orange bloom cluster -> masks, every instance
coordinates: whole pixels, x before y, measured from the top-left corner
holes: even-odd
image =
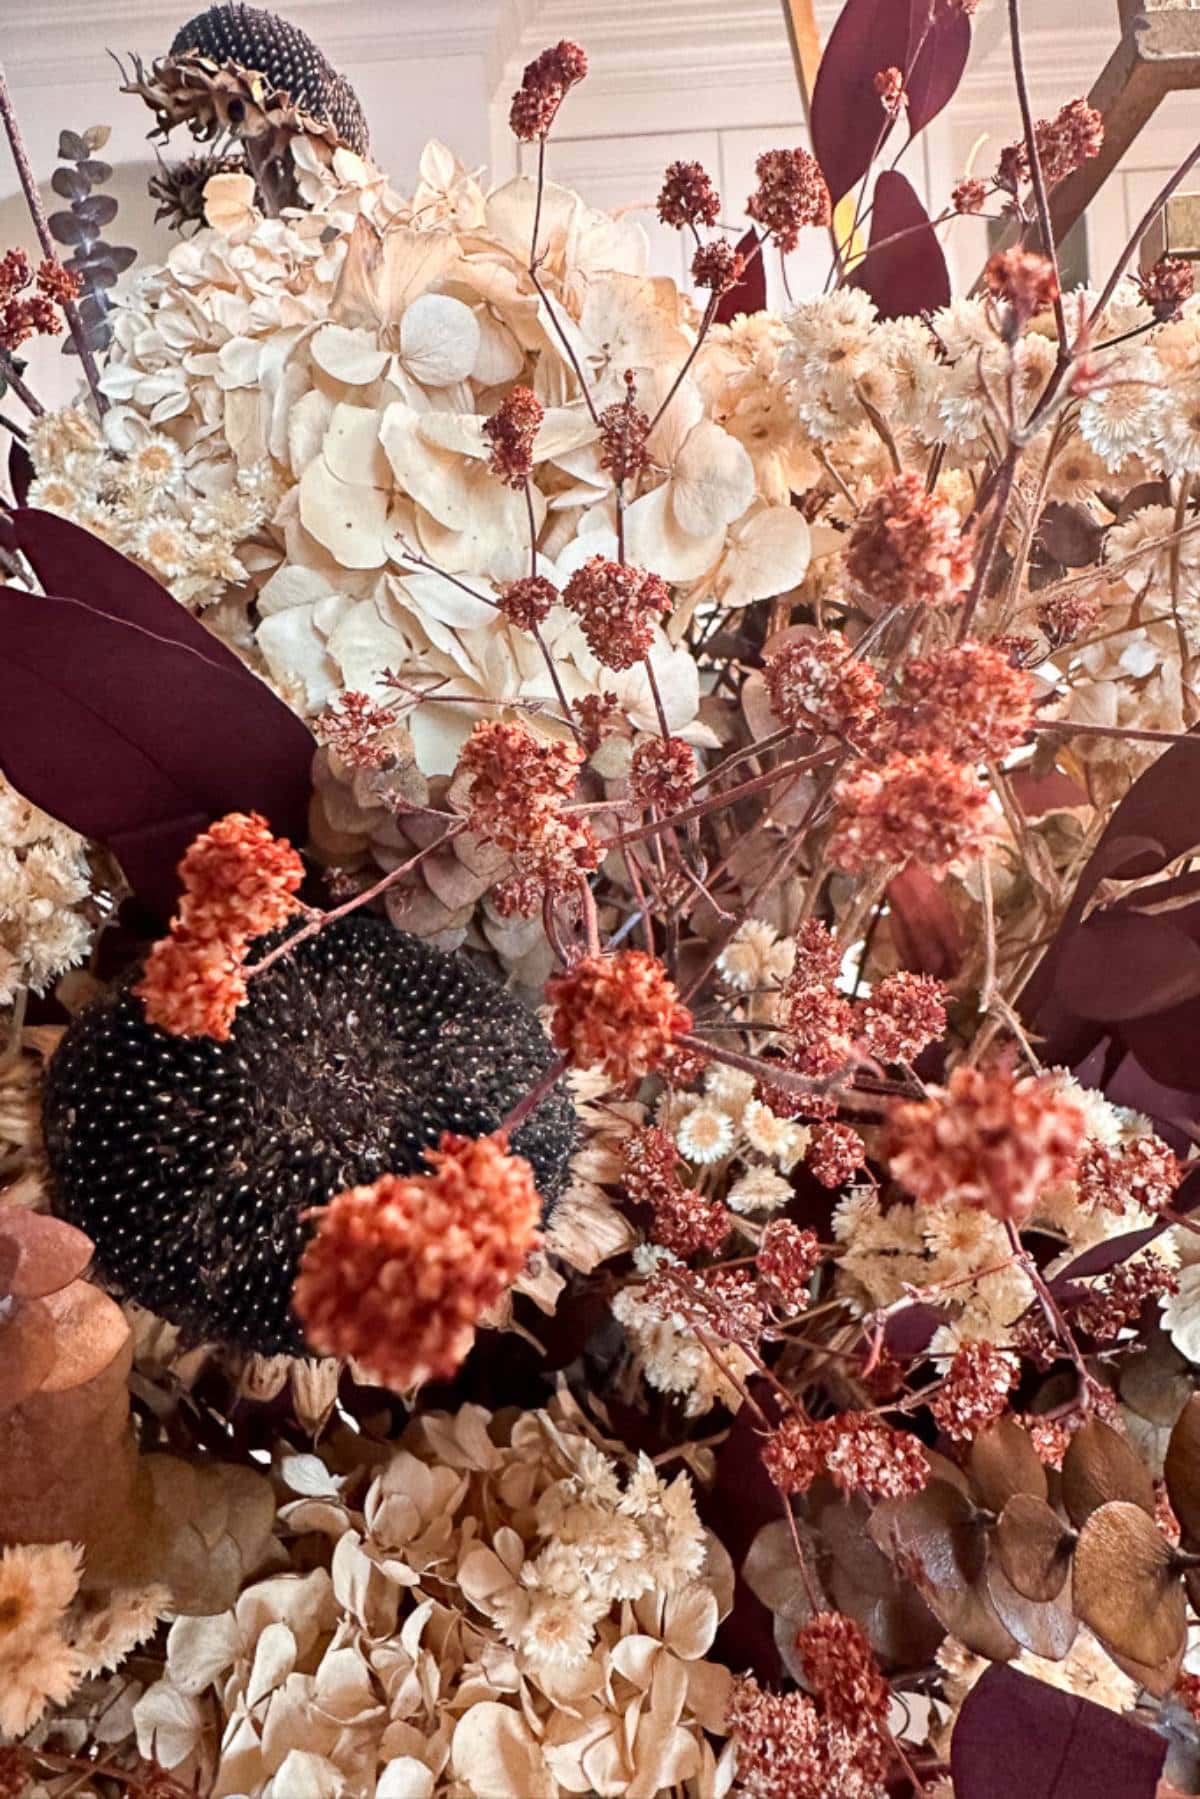
[[[671,600],[667,586],[660,576],[632,566],[610,561],[596,555],[573,574],[563,591],[562,601],[578,615],[589,647],[600,662],[614,671],[623,670],[644,659],[652,648],[655,619],[671,610]]]
[[[890,476],[861,511],[846,549],[846,571],[881,609],[897,605],[949,605],[959,600],[970,582],[973,570],[973,546],[970,536],[962,532],[955,510],[927,492],[922,478],[913,472]]]
[[[798,729],[819,730],[845,735],[864,731],[877,715],[883,688],[878,675],[869,662],[855,656],[841,633],[811,630],[798,633],[764,658],[764,676],[774,711],[783,722]]]
[[[1009,1394],[1019,1379],[1020,1365],[1016,1355],[985,1340],[966,1342],[954,1354],[945,1382],[930,1403],[930,1410],[940,1429],[955,1440],[969,1440],[1002,1416],[1007,1408]]]
[[[895,1178],[920,1200],[980,1207],[1000,1220],[1020,1225],[1030,1216],[1042,1192],[1075,1178],[1084,1141],[1085,1120],[1081,1111],[1052,1081],[1036,1076],[1016,1077],[1008,1071],[957,1067],[945,1088],[931,1089],[929,1099],[894,1103],[885,1132],[884,1154]]]
[[[944,750],[892,754],[882,765],[861,765],[836,785],[835,794],[839,809],[828,845],[829,861],[849,874],[860,874],[891,864],[899,869],[915,859],[939,876],[956,863],[981,853],[996,829],[989,802],[989,790],[969,765],[953,760]]]
[[[848,1411],[818,1422],[792,1414],[763,1440],[762,1461],[771,1480],[784,1493],[804,1493],[821,1473],[827,1473],[846,1494],[861,1491],[873,1498],[893,1498],[919,1491],[929,1480],[929,1466],[917,1437],[894,1429],[875,1414]]]
[[[988,642],[969,640],[907,661],[899,677],[901,704],[889,708],[881,721],[878,735],[886,749],[908,753],[941,750],[956,760],[974,761],[1005,756],[1024,741],[1030,729],[1036,685],[1031,673],[1015,666],[1003,646]]]
[[[433,1172],[409,1177],[390,1175],[339,1194],[317,1214],[317,1231],[304,1251],[292,1303],[316,1352],[352,1358],[379,1384],[403,1391],[429,1380],[449,1378],[470,1351],[479,1319],[510,1287],[536,1243],[541,1204],[527,1160],[509,1153],[504,1133],[475,1139],[444,1134],[439,1149],[424,1152]]]
[[[535,911],[546,893],[558,895],[573,891],[580,874],[597,867],[601,852],[589,827],[564,813],[563,803],[572,796],[583,756],[577,745],[538,739],[518,722],[480,721],[461,751],[457,772],[469,778],[468,819],[471,829],[510,853],[515,873],[495,891],[496,903],[504,910]]]
[[[626,949],[607,956],[592,955],[547,981],[546,997],[553,1010],[551,1034],[554,1043],[576,1067],[598,1067],[617,1085],[642,1078],[660,1066],[677,1036],[692,1029],[692,1015],[683,1004],[661,961],[642,950]]]
[[[805,1153],[805,1164],[818,1183],[832,1191],[846,1185],[866,1162],[866,1147],[859,1133],[845,1121],[832,1120],[814,1125]]]
[[[500,608],[507,620],[518,628],[531,631],[540,626],[558,600],[558,591],[545,576],[530,575],[508,584],[500,595]]]
[[[264,817],[233,812],[213,824],[190,845],[178,868],[184,891],[168,936],[152,947],[143,976],[133,991],[143,999],[147,1021],[175,1035],[228,1041],[233,1017],[246,996],[244,957],[252,939],[279,928],[296,909],[296,897],[304,876],[303,862],[287,840],[274,838]]]

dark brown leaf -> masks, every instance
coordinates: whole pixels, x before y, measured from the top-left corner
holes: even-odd
[[[1200,1394],[1194,1394],[1182,1410],[1173,1427],[1165,1459],[1164,1476],[1171,1504],[1190,1541],[1200,1542]]]
[[[941,243],[922,202],[907,178],[893,169],[881,172],[874,189],[870,237],[866,254],[850,275],[848,284],[868,292],[883,320],[931,312],[949,303],[951,292],[949,273]]]
[[[1076,1431],[1067,1450],[1062,1467],[1062,1500],[1073,1524],[1081,1528],[1094,1511],[1112,1501],[1128,1502],[1153,1517],[1156,1506],[1153,1479],[1127,1440],[1101,1420],[1092,1418]]]
[[[1083,506],[1054,502],[1044,509],[1039,526],[1039,536],[1042,544],[1050,556],[1065,567],[1082,567],[1091,565],[1099,559],[1104,537],[1104,529]]]
[[[1041,1604],[1055,1599],[1063,1589],[1070,1571],[1074,1534],[1046,1501],[1028,1493],[1018,1493],[1009,1500],[1000,1516],[994,1543],[994,1552],[1006,1577],[1016,1592]]]
[[[1036,1602],[1021,1594],[1008,1580],[998,1562],[992,1561],[988,1565],[987,1584],[989,1597],[1002,1624],[1025,1650],[1046,1660],[1059,1661],[1066,1656],[1078,1632],[1078,1621],[1074,1612],[1070,1592],[1065,1590],[1049,1602]]]
[[[1175,1566],[1175,1552],[1146,1512],[1138,1505],[1119,1500],[1099,1506],[1084,1523],[1074,1555],[1072,1588],[1076,1613],[1107,1647],[1149,1669],[1151,1691],[1169,1690],[1168,1669],[1186,1642],[1186,1605],[1183,1585]]]
[[[981,1504],[996,1515],[1001,1513],[1010,1499],[1017,1494],[1030,1494],[1044,1501],[1047,1493],[1047,1479],[1045,1467],[1037,1455],[1028,1432],[1011,1417],[1005,1417],[980,1433],[972,1443],[968,1464],[971,1482]]]
[[[871,1536],[881,1549],[905,1568],[918,1567],[928,1585],[940,1591],[969,1589],[983,1573],[986,1545],[983,1525],[969,1499],[958,1488],[945,1481],[933,1479],[920,1492],[903,1499],[885,1501],[875,1508],[870,1521]]]

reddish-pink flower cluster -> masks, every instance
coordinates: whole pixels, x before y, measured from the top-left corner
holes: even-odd
[[[715,239],[698,247],[693,256],[691,267],[692,280],[698,288],[709,290],[718,296],[728,292],[742,281],[747,269],[747,258],[722,239]]]
[[[657,201],[658,215],[664,224],[679,229],[686,227],[714,226],[720,215],[720,198],[703,166],[697,161],[674,161],[668,167]]]
[[[634,1203],[648,1206],[652,1213],[650,1240],[684,1258],[704,1249],[716,1252],[728,1236],[732,1222],[726,1209],[684,1185],[678,1174],[678,1150],[668,1132],[652,1127],[633,1132],[623,1145],[621,1175],[626,1195]]]
[[[511,389],[494,414],[485,420],[481,428],[483,438],[490,446],[488,461],[491,472],[506,485],[516,490],[523,489],[533,472],[533,446],[544,417],[544,409],[534,393],[526,386],[518,385]]]
[[[252,939],[280,927],[296,908],[304,871],[300,857],[286,840],[273,838],[266,820],[257,814],[232,813],[215,823],[191,844],[178,868],[184,892],[168,936],[153,946],[135,993],[143,1000],[147,1021],[175,1035],[228,1041],[235,1012],[246,997],[244,958]]]
[[[616,1085],[644,1077],[659,1067],[675,1039],[692,1028],[692,1018],[660,961],[644,951],[627,949],[608,955],[591,955],[547,981],[546,998],[553,1010],[552,1040],[575,1066],[600,1068]]]
[[[940,750],[955,759],[974,762],[1005,756],[1027,739],[1037,687],[1031,673],[1015,666],[1003,647],[993,643],[969,640],[906,661],[899,675],[900,704],[888,708],[878,726],[877,741],[885,751],[915,752]]]
[[[976,215],[982,212],[988,197],[988,186],[983,180],[972,177],[964,177],[952,189],[951,202],[952,210],[959,215]]]
[[[510,127],[518,140],[530,142],[545,138],[568,91],[586,76],[588,67],[586,54],[580,45],[570,40],[561,40],[558,44],[545,50],[524,69],[521,85],[512,99],[510,110]]]
[[[366,770],[379,770],[389,762],[392,752],[387,743],[381,741],[381,734],[395,725],[397,716],[391,707],[376,705],[365,692],[346,690],[314,720],[313,730],[317,740],[348,766]]]
[[[1167,322],[1178,317],[1184,305],[1195,293],[1195,270],[1191,260],[1173,255],[1164,255],[1157,260],[1149,270],[1137,278],[1137,284],[1142,300],[1153,309],[1157,320]]]
[[[759,1275],[776,1294],[784,1311],[795,1314],[808,1306],[810,1282],[821,1258],[820,1244],[814,1232],[801,1229],[785,1217],[769,1221],[763,1233],[755,1260]]]
[[[856,655],[841,633],[805,629],[794,634],[764,657],[764,676],[774,712],[784,723],[802,730],[826,732],[853,738],[865,734],[878,714],[882,693],[882,681],[870,663]]]
[[[370,1378],[401,1391],[454,1373],[470,1349],[479,1317],[499,1300],[518,1275],[536,1242],[541,1206],[529,1162],[508,1152],[507,1137],[500,1133],[477,1140],[445,1134],[438,1149],[424,1152],[433,1172],[407,1177],[389,1175],[341,1193],[317,1213],[317,1231],[304,1251],[293,1295],[294,1308],[314,1349],[321,1354],[353,1358]]]
[[[881,980],[859,1007],[863,1035],[872,1053],[886,1064],[910,1064],[928,1047],[942,1037],[946,1027],[945,989],[942,983],[930,976],[902,970]]]
[[[846,1411],[819,1422],[791,1414],[763,1440],[762,1461],[771,1480],[784,1494],[805,1493],[817,1477],[826,1472],[847,1495],[859,1491],[874,1499],[902,1497],[925,1487],[931,1471],[917,1437],[896,1430],[873,1413]]]
[[[600,464],[618,486],[639,476],[649,465],[648,439],[651,420],[637,404],[635,378],[632,370],[625,372],[625,395],[622,400],[613,402],[601,411],[599,421],[600,443]]]
[[[866,1147],[859,1133],[845,1121],[830,1120],[813,1125],[805,1154],[805,1164],[815,1179],[831,1191],[846,1185],[866,1163]]]
[[[757,185],[746,206],[747,215],[761,227],[781,251],[790,252],[796,248],[802,227],[828,225],[831,217],[831,201],[825,179],[815,158],[802,148],[770,150],[759,155],[755,165]]]
[[[583,756],[577,745],[536,738],[523,724],[480,720],[459,755],[458,774],[469,778],[468,821],[471,829],[508,852],[514,863],[513,874],[493,891],[500,910],[535,911],[547,892],[558,897],[574,891],[580,875],[597,867],[601,852],[590,828],[564,811],[564,803],[572,797]]]
[[[1154,1134],[1145,1134],[1137,1138],[1111,1147],[1094,1140],[1087,1142],[1080,1159],[1077,1181],[1080,1203],[1117,1214],[1135,1206],[1151,1211],[1162,1211],[1170,1207],[1184,1173],[1182,1165],[1166,1143]]]
[[[632,758],[629,781],[631,794],[644,806],[657,808],[660,813],[676,812],[688,805],[696,775],[696,763],[694,751],[682,739],[657,737],[644,740],[635,750]]]
[[[1003,1415],[1008,1405],[1008,1398],[1020,1375],[1020,1363],[1016,1355],[985,1340],[966,1342],[956,1351],[944,1382],[930,1403],[930,1410],[940,1429],[954,1440],[970,1440]]]
[[[499,604],[504,617],[518,628],[532,632],[540,626],[558,600],[558,593],[552,582],[542,575],[530,575],[510,583],[502,589]]]
[[[1034,127],[1034,139],[1047,188],[1056,186],[1099,153],[1104,141],[1103,115],[1080,97],[1064,105],[1053,120],[1038,120]],[[1032,178],[1027,143],[1023,139],[1006,147],[1000,154],[995,177],[996,185],[1015,197]]]
[[[655,620],[671,610],[670,592],[660,576],[632,566],[611,561],[595,555],[571,576],[562,594],[563,602],[578,614],[587,643],[600,662],[614,671],[621,671],[646,658],[652,646]]]
[[[1091,1283],[1086,1296],[1072,1309],[1071,1320],[1074,1328],[1100,1342],[1110,1341],[1138,1319],[1148,1302],[1157,1301],[1178,1290],[1177,1273],[1158,1257],[1148,1256],[1122,1263]]]
[[[796,1649],[810,1688],[820,1701],[826,1719],[855,1737],[885,1731],[891,1690],[880,1671],[868,1641],[859,1623],[841,1612],[821,1612],[812,1617],[796,1636]]]
[[[932,1089],[927,1100],[896,1102],[890,1110],[883,1153],[895,1178],[920,1200],[980,1207],[1002,1221],[1021,1225],[1030,1215],[1043,1191],[1075,1179],[1084,1140],[1085,1119],[1080,1109],[1053,1081],[1037,1076],[1017,1077],[1002,1068],[988,1071],[962,1066],[952,1071],[946,1088]]]
[[[78,277],[54,259],[46,258],[38,265],[35,293],[24,292],[34,280],[28,259],[22,250],[12,248],[0,260],[0,349],[12,353],[34,335],[56,335],[62,331],[61,308],[78,297],[80,290]]]
[[[938,875],[967,859],[980,855],[996,830],[988,788],[969,765],[954,760],[943,750],[892,755],[879,765],[860,764],[838,783],[834,791],[839,808],[828,844],[829,861],[849,874],[862,874],[890,866],[899,869],[916,860]]]
[[[955,510],[928,492],[919,474],[906,473],[889,476],[859,513],[846,550],[846,570],[879,609],[911,605],[943,606],[959,601],[973,576],[973,546],[970,534],[962,531]]]

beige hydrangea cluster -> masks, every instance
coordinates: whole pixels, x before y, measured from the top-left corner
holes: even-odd
[[[0,774],[0,1006],[12,1005],[25,988],[41,994],[61,974],[85,960],[91,944],[96,921],[83,910],[93,888],[85,841],[22,798]]]
[[[491,472],[482,426],[516,382],[531,386],[545,412],[534,446],[530,498],[540,574],[559,590],[590,557],[616,555],[618,522],[596,414],[624,397],[630,373],[640,407],[652,418],[685,365],[697,335],[697,309],[672,283],[646,274],[647,240],[638,224],[593,211],[568,190],[548,185],[540,211],[537,294],[530,270],[536,187],[522,178],[487,193],[436,144],[424,153],[417,192],[401,203],[371,167],[342,150],[326,165],[299,145],[301,192],[311,211],[262,218],[248,177],[220,174],[206,188],[206,228],[141,277],[116,326],[116,346],[105,373],[108,442],[130,460],[167,459],[170,489],[134,527],[123,495],[121,542],[193,605],[234,597],[221,626],[249,646],[249,608],[254,607],[254,651],[299,710],[315,714],[344,689],[381,695],[387,674],[401,682],[420,770],[445,776],[476,719],[506,708],[545,713],[557,700],[539,645],[504,621],[496,602],[505,585],[529,573],[530,534],[525,496]],[[809,563],[809,532],[780,479],[753,447],[754,417],[718,423],[711,373],[685,379],[650,436],[648,467],[628,488],[621,527],[628,559],[659,574],[676,590],[677,613],[654,631],[651,659],[670,729],[701,742],[697,664],[677,638],[698,604],[743,605],[795,586]],[[569,700],[612,691],[634,730],[655,731],[658,718],[644,667],[614,673],[598,662],[574,614],[556,604],[541,629]],[[92,470],[39,463],[37,499],[97,527]],[[245,530],[233,543],[225,529],[237,513]]]
[[[134,1708],[139,1749],[181,1779],[213,1793],[271,1799],[352,1792],[366,1799],[539,1799],[589,1791],[646,1798],[663,1790],[718,1796],[732,1782],[730,1755],[718,1759],[710,1738],[723,1736],[731,1674],[707,1657],[720,1618],[732,1601],[732,1569],[698,1522],[687,1475],[665,1481],[646,1458],[623,1466],[562,1407],[503,1421],[469,1405],[456,1414],[426,1414],[368,1471],[360,1454],[346,1475],[339,1456],[284,1455],[280,1461],[279,1571],[245,1588],[232,1609],[217,1616],[179,1619],[168,1636],[166,1674]]]

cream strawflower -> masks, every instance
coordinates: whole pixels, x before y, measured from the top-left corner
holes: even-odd
[[[761,1165],[749,1169],[731,1184],[725,1195],[725,1201],[731,1210],[743,1215],[764,1212],[776,1212],[792,1198],[793,1190],[791,1183],[774,1169]]]
[[[689,1162],[703,1165],[719,1161],[731,1151],[734,1138],[733,1122],[728,1113],[715,1106],[701,1103],[687,1113],[676,1128],[675,1137],[680,1151]]]

